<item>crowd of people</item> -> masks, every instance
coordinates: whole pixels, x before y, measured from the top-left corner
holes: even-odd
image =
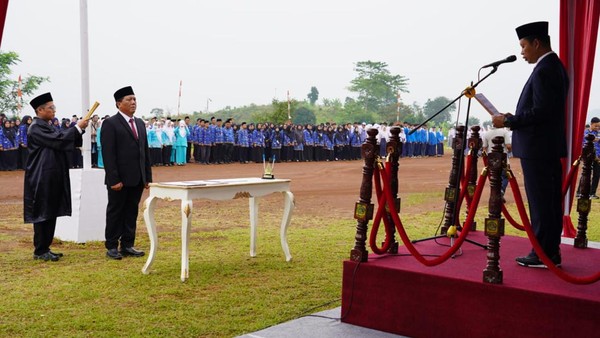
[[[150,150],[150,159],[152,166],[180,166],[188,163],[211,164],[244,163],[269,161],[286,162],[357,160],[361,158],[361,146],[367,138],[367,130],[374,128],[378,129],[377,140],[381,157],[386,155],[386,145],[391,136],[389,124],[348,123],[344,124],[328,123],[314,124],[235,123],[233,119],[222,120],[213,116],[210,120],[198,119],[194,125],[187,116],[183,119],[153,118],[145,121],[147,140]],[[444,135],[439,127],[420,127],[406,123],[400,123],[400,132],[399,136],[402,146],[401,158],[423,158],[444,155],[444,144],[451,148],[455,132],[453,127]],[[25,116],[21,119],[9,119],[3,116],[0,131],[0,171],[23,169],[27,158],[27,129],[32,120],[30,116]],[[101,136],[102,123],[108,116],[101,118],[95,114],[90,121],[92,166],[103,168]],[[56,130],[63,130],[74,127],[80,118],[74,115],[71,119],[53,119],[51,123]],[[75,148],[67,155],[70,168],[83,168],[83,161],[80,148]],[[480,133],[483,139],[486,130],[482,129]],[[469,129],[467,137],[471,137]]]
[[[277,125],[273,123],[235,123],[232,118],[224,120],[214,117],[209,120],[199,119],[193,125],[188,117],[181,120],[162,119],[152,118],[145,123],[152,166],[184,165],[188,163],[211,164],[243,163],[268,161],[285,162],[357,160],[361,158],[361,146],[367,136],[366,130],[376,127],[379,131],[377,138],[381,155],[386,156],[386,145],[391,135],[386,123],[372,125],[364,123],[350,123],[337,125],[336,123],[310,124],[295,124],[289,123]],[[420,127],[415,133],[409,133],[415,127],[405,123],[401,129],[400,138],[404,145],[402,157],[416,157],[439,156],[443,155],[444,135],[434,127],[429,130]],[[100,135],[102,119],[97,124],[96,130]],[[98,166],[102,166],[100,155]]]

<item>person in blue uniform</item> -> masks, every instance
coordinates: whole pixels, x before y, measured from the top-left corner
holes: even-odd
[[[303,131],[304,143],[304,160],[307,161],[313,161],[314,157],[314,143],[315,145],[314,136],[314,132],[311,124],[306,124],[306,125]]]
[[[30,103],[36,114],[28,131],[28,145],[29,153],[25,170],[23,200],[25,223],[33,223],[34,233],[33,240],[34,248],[33,259],[47,261],[58,261],[64,254],[50,251],[55,231],[57,217],[64,216],[70,216],[72,211],[68,156],[71,154],[65,150],[71,150],[78,146],[82,145],[82,135],[88,124],[88,120],[80,119],[74,127],[59,131],[55,130],[50,122],[55,116],[56,108],[51,93],[45,93],[33,99]]]
[[[231,120],[226,120],[224,127],[222,128],[223,136],[223,153],[222,157],[224,163],[231,163],[232,159],[233,149],[235,138],[234,131],[231,124]]]
[[[596,158],[600,159],[600,138],[598,137],[600,128],[600,119],[596,117],[593,117],[588,128],[587,127],[584,133],[583,144],[585,145],[586,142],[585,137],[589,134],[595,135],[594,143],[594,147]],[[600,163],[597,161],[592,161],[592,170],[591,185],[589,195],[590,199],[597,199],[600,198],[596,195],[598,184],[600,180]],[[577,190],[579,195],[580,188],[579,186]]]
[[[440,127],[438,131],[436,132],[437,144],[437,155],[438,157],[443,155],[444,153],[444,136],[442,132],[442,128]]]
[[[104,120],[105,119],[102,119],[98,121],[96,132],[96,142],[97,148],[96,146],[97,154],[97,167],[101,169],[105,168],[104,167],[104,164],[102,156],[101,134],[101,127]]]
[[[252,160],[256,163],[262,163],[263,159],[264,151],[264,141],[263,124],[258,123],[251,137],[251,148],[252,157],[251,155]]]
[[[242,122],[240,128],[238,132],[238,136],[236,141],[239,149],[239,157],[238,159],[239,163],[248,163],[249,153],[249,147],[250,145],[249,140],[249,136],[246,122]]]
[[[274,158],[277,163],[281,162],[281,151],[283,144],[283,137],[281,129],[280,131],[280,126],[275,126],[271,134],[271,147],[272,151],[271,155],[272,155],[271,159],[273,159]]]
[[[436,127],[432,127],[428,132],[427,151],[427,156],[431,157],[436,155],[437,149],[437,145],[438,141],[437,140]]]
[[[146,129],[148,146],[149,146],[150,154],[151,165],[154,166],[163,165],[162,154],[162,141],[160,137],[163,133],[157,134],[158,122],[154,122],[154,124],[149,123]]]
[[[514,157],[520,157],[523,172],[532,226],[538,241],[546,254],[557,267],[561,264],[560,246],[562,227],[562,198],[561,194],[562,174],[561,158],[567,155],[565,131],[565,112],[569,83],[568,75],[558,56],[552,51],[548,31],[548,22],[533,22],[516,28],[523,58],[530,64],[536,64],[522,91],[514,115],[508,113],[492,117],[494,127],[507,127],[513,130],[512,143]],[[517,263],[522,266],[535,267],[545,267],[533,250],[526,256],[516,258]]]
[[[190,127],[191,138],[193,146],[192,152],[194,153],[190,156],[192,156],[195,163],[200,163],[200,159],[201,155],[200,156],[199,132],[202,119],[201,118],[197,118],[196,120],[196,124]]]
[[[357,160],[361,158],[361,152],[362,142],[360,134],[360,130],[356,124],[350,135],[351,157],[352,160]]]
[[[207,165],[210,164],[211,152],[213,148],[212,147],[214,142],[213,135],[210,122],[209,121],[205,121],[203,129],[200,131],[201,135],[200,139],[202,147],[201,160],[202,163]]]
[[[222,124],[222,119],[217,119],[215,127],[213,128],[214,136],[214,144],[213,153],[214,163],[221,164],[223,163],[223,156],[224,150],[223,152],[224,147],[223,146],[224,138]]]
[[[181,166],[185,165],[187,162],[187,154],[189,129],[187,125],[184,120],[179,120],[179,124],[178,128],[176,128],[174,133],[175,137],[175,142],[174,140],[173,148],[175,152],[175,161],[176,165]]]
[[[27,131],[32,122],[31,116],[25,115],[22,119],[20,124],[18,128],[18,135],[17,133],[18,138],[21,168],[19,169],[24,169],[27,163],[27,159],[29,152],[27,148],[28,143],[27,136]]]
[[[17,170],[18,166],[19,147],[18,136],[16,131],[14,127],[11,127],[11,122],[7,118],[2,122],[2,126],[0,128],[0,171],[10,171]]]
[[[284,161],[288,162],[293,161],[294,157],[294,137],[292,127],[291,125],[285,125],[283,131],[283,142],[282,157],[282,161]]]
[[[193,137],[192,130],[193,126],[190,125],[190,117],[185,115],[184,119],[185,125],[188,131],[187,130],[186,139],[186,163],[191,163],[192,154],[193,148]]]

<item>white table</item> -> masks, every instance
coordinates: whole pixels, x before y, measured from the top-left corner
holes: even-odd
[[[250,257],[256,257],[256,239],[258,219],[258,198],[272,193],[281,192],[284,196],[284,210],[280,228],[280,240],[287,262],[292,259],[289,249],[286,235],[294,205],[294,197],[290,189],[290,179],[238,178],[236,179],[223,179],[192,181],[150,183],[149,196],[145,201],[144,219],[147,227],[150,239],[150,252],[146,263],[142,269],[143,274],[148,274],[156,254],[158,239],[154,216],[155,206],[157,198],[168,200],[181,200],[182,236],[181,280],[185,281],[189,275],[189,234],[191,226],[191,218],[193,206],[193,199],[204,198],[214,200],[224,200],[244,198],[249,198],[250,220]]]

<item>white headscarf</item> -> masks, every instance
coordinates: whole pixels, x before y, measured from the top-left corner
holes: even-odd
[[[175,137],[174,132],[172,125],[172,121],[168,120],[167,119],[166,125],[163,130],[169,139],[169,140],[173,141],[174,137]]]
[[[181,120],[179,123],[179,135],[182,137],[186,137],[186,129],[183,128],[187,128],[185,121]]]

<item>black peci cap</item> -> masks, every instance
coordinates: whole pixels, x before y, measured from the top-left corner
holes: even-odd
[[[120,100],[124,97],[130,95],[135,95],[131,86],[126,86],[128,87],[124,87],[116,91],[114,94],[115,101],[119,101]]]
[[[30,103],[34,110],[35,110],[42,105],[48,102],[54,101],[53,100],[53,99],[50,92],[43,94],[36,97],[30,101]]]
[[[525,38],[533,36],[538,37],[544,37],[548,36],[548,22],[544,21],[534,22],[522,25],[516,28],[516,32],[519,40]]]

